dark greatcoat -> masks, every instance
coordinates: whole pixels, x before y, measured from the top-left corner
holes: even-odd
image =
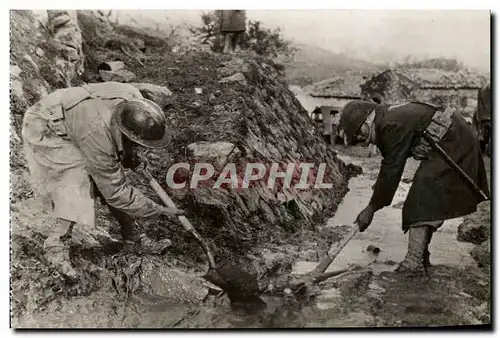
[[[220,21],[220,31],[223,33],[240,32],[244,32],[246,29],[246,10],[221,10],[220,13],[221,16]]]
[[[429,124],[435,111],[435,107],[421,103],[410,103],[387,110],[386,106],[376,105],[375,129],[376,133],[376,143],[383,157],[379,173],[370,203],[378,209],[390,205],[397,189],[404,170],[407,158],[412,156],[410,151],[419,141],[422,133]],[[477,206],[482,200],[449,165],[441,157],[436,151],[431,150],[426,160],[422,160],[403,207],[403,231],[407,230],[410,224],[421,221],[431,221],[451,219],[469,214],[477,210]],[[477,184],[488,196],[489,192],[484,163],[480,150],[478,141],[472,129],[458,112],[453,114],[451,127],[439,143],[446,152]]]

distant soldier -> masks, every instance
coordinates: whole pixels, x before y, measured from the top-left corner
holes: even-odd
[[[246,30],[246,10],[220,10],[220,31],[223,39],[223,52],[224,54],[236,52],[240,52],[241,46],[242,38]]]
[[[380,105],[373,102],[356,100],[347,104],[342,114],[340,123],[349,144],[354,144],[359,139],[367,139],[378,147],[383,157],[378,177],[373,189],[373,194],[367,207],[361,211],[356,220],[361,232],[366,230],[373,220],[375,212],[391,204],[405,168],[407,158],[413,157],[421,162],[403,207],[402,228],[405,233],[409,231],[408,249],[405,259],[400,263],[398,271],[423,272],[430,264],[429,244],[433,234],[446,220],[464,216],[477,211],[477,205],[485,199],[468,186],[463,177],[452,168],[422,137],[424,130],[441,146],[448,155],[477,185],[485,194],[489,194],[487,179],[483,160],[476,137],[468,124],[462,116],[450,109],[419,102],[413,102],[392,106]]]
[[[477,109],[473,117],[473,126],[479,139],[482,153],[487,155],[491,157],[491,147],[492,145],[491,140],[492,136],[491,119],[491,86],[492,85],[488,84],[482,88],[478,90],[478,94]]]

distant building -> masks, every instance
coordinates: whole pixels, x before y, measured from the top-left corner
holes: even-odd
[[[431,103],[451,106],[460,110],[467,119],[471,119],[477,106],[477,95],[478,89],[482,87],[487,80],[485,77],[479,74],[467,71],[461,71],[455,72],[429,68],[407,69],[401,69],[388,69],[373,76],[361,86],[361,96],[367,99],[371,99],[375,97],[381,98],[386,104],[396,104],[413,100],[417,100]]]
[[[318,82],[306,88],[308,94],[306,97],[296,94],[299,100],[308,111],[310,116],[314,122],[322,131],[322,133],[328,143],[334,143],[337,136],[337,128],[339,123],[340,115],[345,105],[349,102],[356,99],[361,99],[361,86],[369,76],[359,73],[348,73],[343,75]]]

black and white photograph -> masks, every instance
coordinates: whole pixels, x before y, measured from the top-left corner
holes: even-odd
[[[9,220],[5,214],[4,230],[9,222],[10,258],[9,263],[10,329],[346,329],[493,329],[492,203],[493,127],[492,111],[493,13],[490,9],[252,9],[241,2],[210,9],[167,9],[143,9],[138,1],[135,9],[9,9]]]

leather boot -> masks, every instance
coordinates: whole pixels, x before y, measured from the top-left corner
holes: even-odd
[[[124,244],[124,251],[132,251],[144,254],[163,254],[168,247],[172,245],[170,239],[163,239],[158,241],[154,241],[145,234],[141,234],[134,219],[121,211],[112,207],[109,207],[110,211],[121,226],[122,237]]]
[[[71,234],[74,222],[61,219],[57,219],[57,222],[49,235],[45,241],[43,246],[44,250],[44,255],[48,262],[50,262],[64,278],[74,281],[78,278],[78,273],[72,266],[70,262],[69,251],[69,243],[71,239]]]
[[[424,254],[428,244],[429,238],[428,234],[432,230],[427,226],[420,226],[422,227],[410,228],[409,232],[408,245],[408,250],[406,255],[404,259],[396,270],[398,272],[406,272],[418,274],[425,274],[424,261]]]

